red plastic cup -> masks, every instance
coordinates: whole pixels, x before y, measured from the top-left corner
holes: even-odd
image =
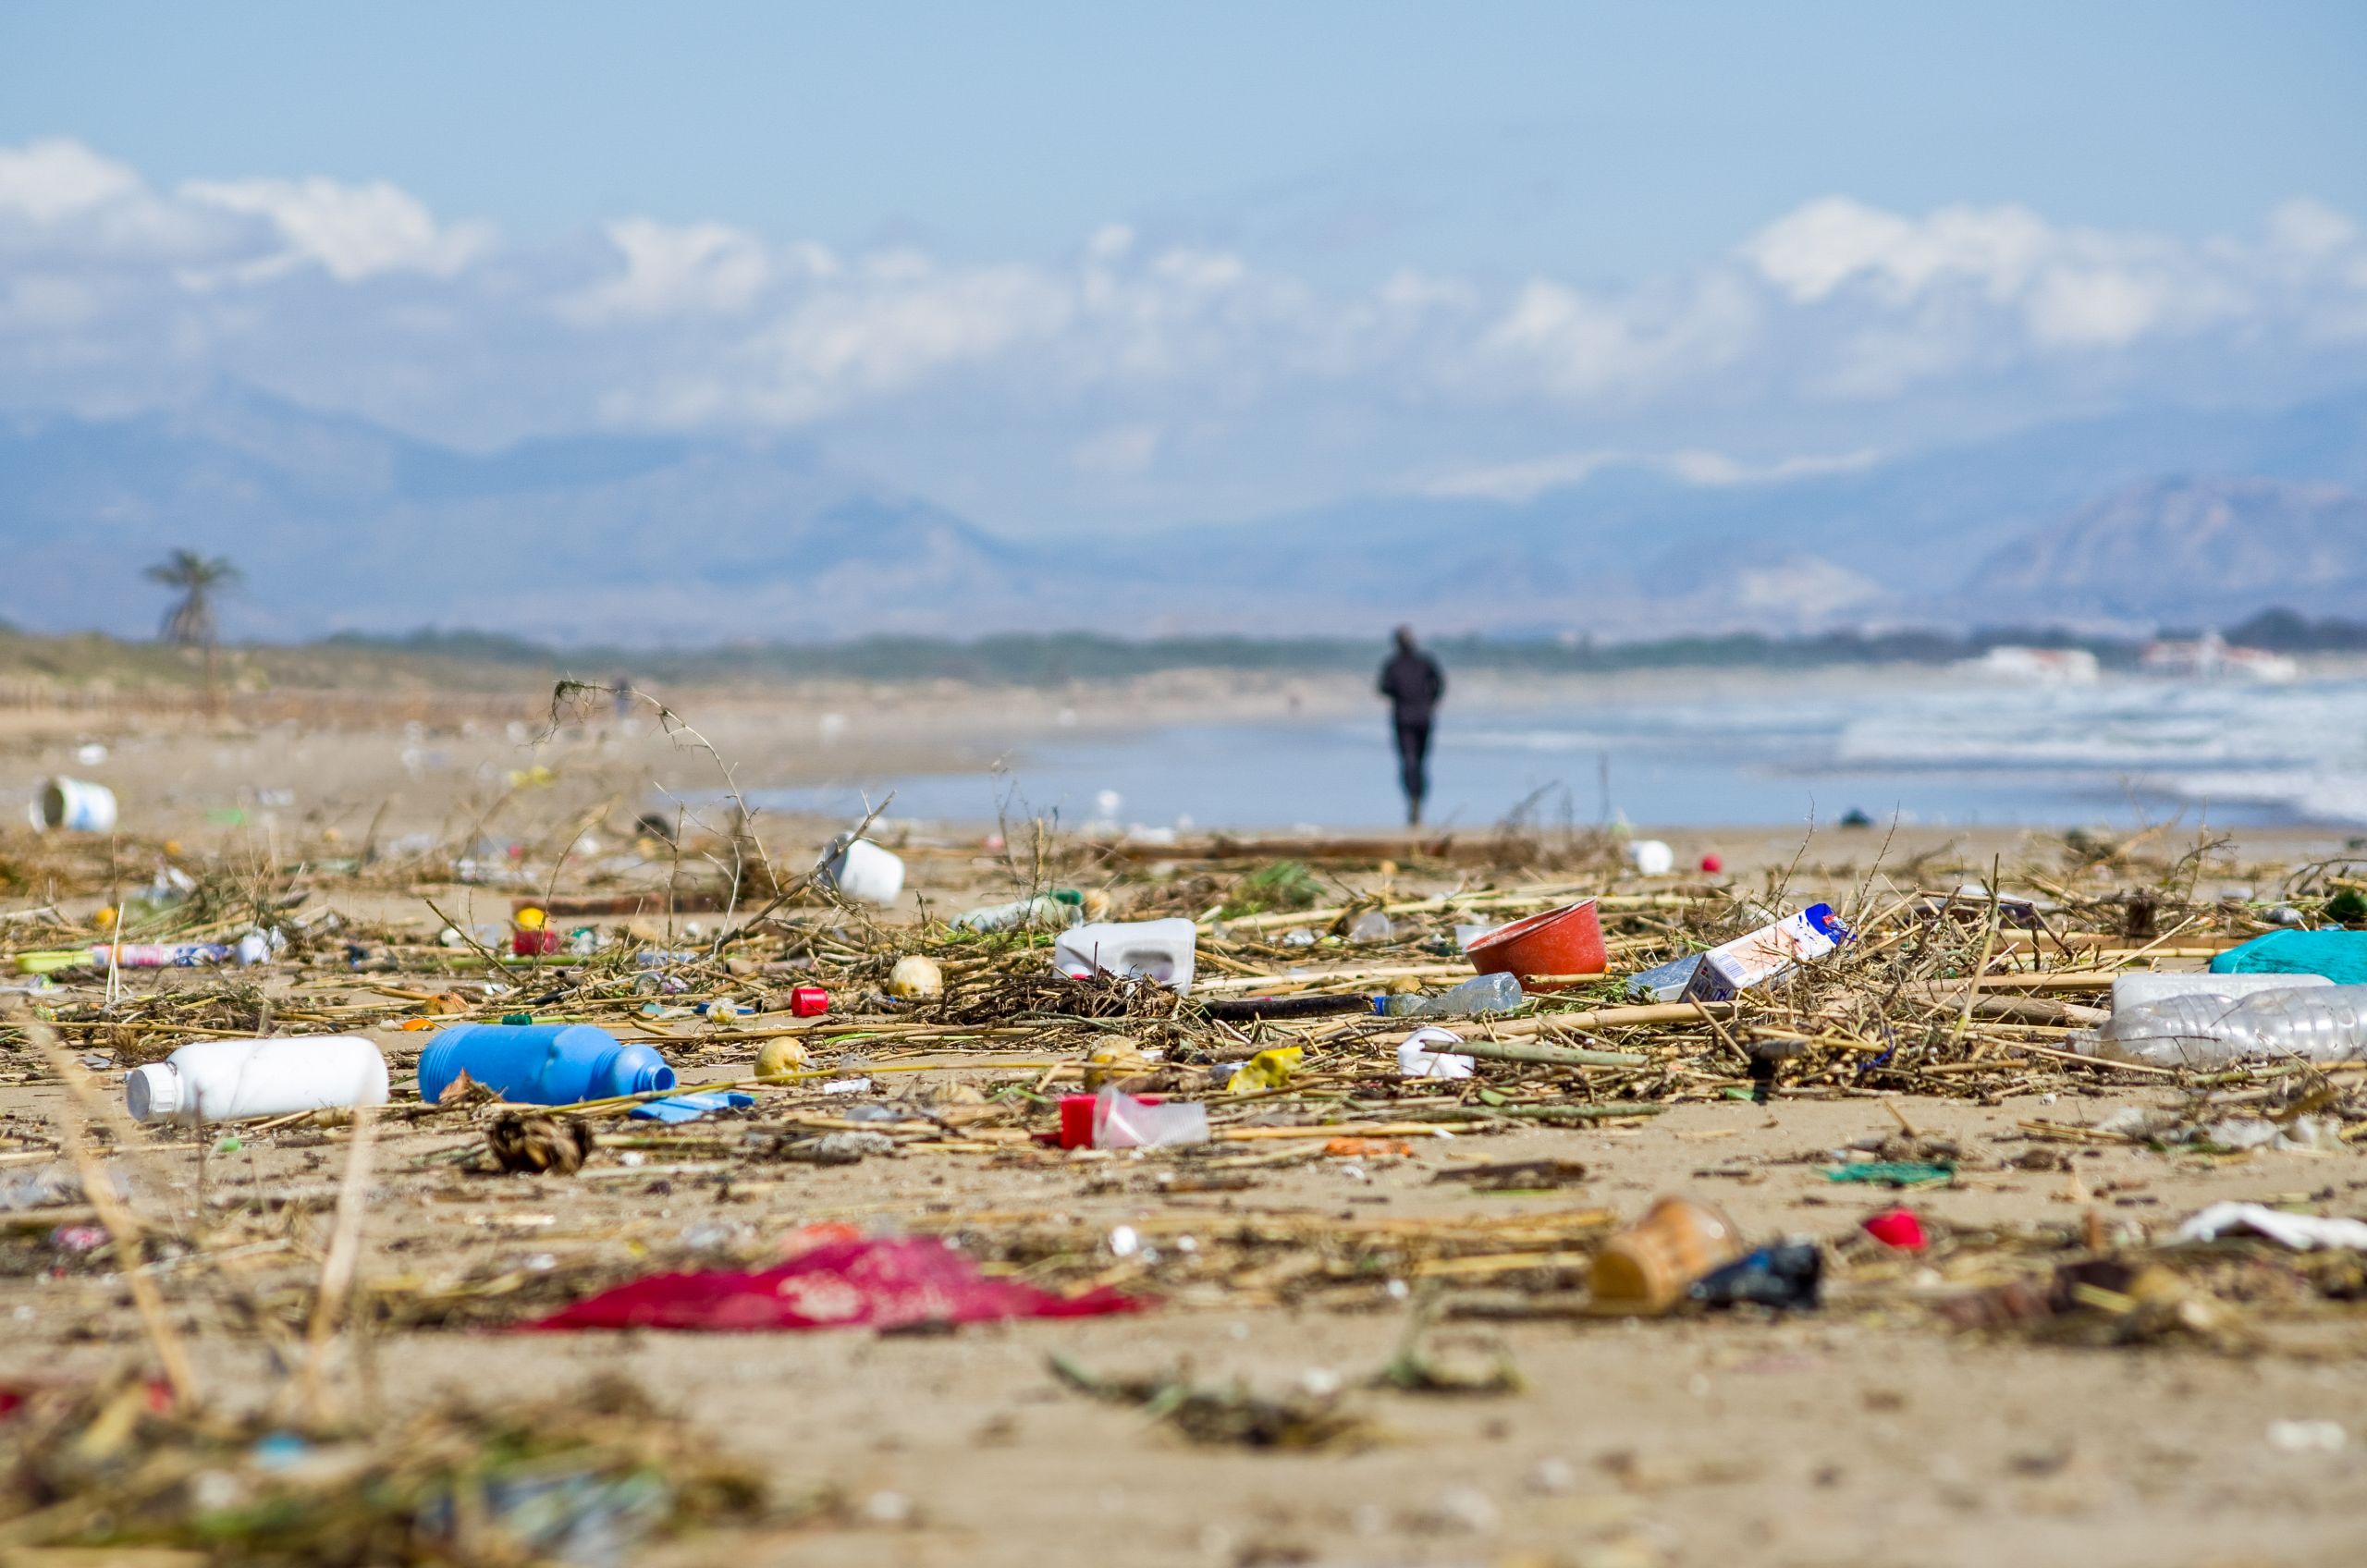
[[[804,986],[791,988],[789,999],[789,1010],[794,1017],[808,1017],[820,1015],[828,1011],[829,998],[827,990],[819,986]]]
[[[546,926],[539,929],[513,928],[511,942],[513,955],[527,957],[555,954],[561,950],[561,938],[558,931]]]
[[[1919,1216],[1910,1208],[1899,1207],[1871,1216],[1862,1222],[1862,1229],[1878,1240],[1896,1249],[1910,1252],[1921,1252],[1928,1244],[1928,1239]]]
[[[1607,955],[1595,901],[1591,899],[1517,921],[1475,940],[1466,950],[1477,974],[1510,973],[1527,986],[1532,978],[1600,974],[1607,971]]]

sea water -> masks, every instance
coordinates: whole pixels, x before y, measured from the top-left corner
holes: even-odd
[[[2110,678],[2087,685],[2011,685],[1964,677],[1824,671],[1795,682],[1659,680],[1651,692],[1547,707],[1495,708],[1449,699],[1434,733],[1430,822],[1491,826],[1525,801],[1544,822],[1627,819],[1642,824],[1828,825],[1854,808],[1877,820],[1944,825],[2119,823],[2178,815],[2223,825],[2367,825],[2367,679],[2319,679],[2281,685]],[[771,807],[854,813],[892,786],[898,817],[975,820],[1056,812],[1067,825],[1343,827],[1385,823],[1403,815],[1384,711],[1368,718],[1178,725],[1024,743],[991,769],[870,778],[758,795]]]

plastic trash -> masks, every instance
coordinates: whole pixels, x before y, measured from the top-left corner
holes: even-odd
[[[1700,965],[1703,954],[1696,953],[1674,960],[1629,977],[1627,988],[1630,997],[1640,1001],[1675,1001],[1684,997]]]
[[[1801,963],[1823,958],[1851,937],[1827,903],[1819,903],[1703,953],[1686,997],[1692,1000],[1723,1000],[1786,974]]]
[[[2205,996],[2241,999],[2262,991],[2333,985],[2332,981],[2322,975],[2276,974],[2179,974],[2151,972],[2134,972],[2115,976],[2110,998],[2115,1012],[2183,996]]]
[[[126,1107],[134,1120],[144,1122],[180,1120],[225,1121],[267,1118],[316,1110],[385,1105],[388,1099],[388,1071],[376,1044],[358,1035],[203,1041],[181,1047],[162,1062],[135,1067],[126,1077]]]
[[[889,994],[905,999],[927,999],[942,995],[944,988],[943,972],[935,961],[922,955],[908,955],[898,960],[891,969],[888,983]]]
[[[1457,923],[1453,928],[1453,940],[1456,950],[1467,952],[1475,942],[1500,928],[1496,925],[1485,923]]]
[[[685,1094],[648,1102],[636,1107],[629,1113],[630,1118],[676,1123],[696,1121],[715,1111],[753,1107],[755,1102],[754,1096],[740,1091],[714,1091]]]
[[[1739,1234],[1732,1221],[1714,1207],[1688,1198],[1671,1195],[1659,1198],[1633,1226],[1606,1242],[1595,1256],[1589,1276],[1590,1295],[1598,1311],[1656,1316],[1678,1303],[1691,1283],[1736,1257],[1741,1252]]]
[[[1085,920],[1082,895],[1067,888],[1045,894],[972,909],[955,916],[948,923],[952,928],[984,933],[1018,930],[1061,932]]]
[[[64,830],[67,831],[105,832],[114,828],[117,821],[117,802],[112,790],[104,786],[60,776],[48,778],[36,788],[29,806],[29,822],[38,831]]]
[[[187,968],[235,963],[245,967],[270,962],[285,940],[252,931],[233,943],[177,942],[171,943],[97,943],[89,948],[89,962],[103,969],[112,966],[126,969]]]
[[[1388,942],[1394,937],[1394,926],[1387,915],[1379,909],[1368,909],[1359,913],[1351,923],[1345,935],[1353,942],[1371,944]]]
[[[2256,1233],[2294,1250],[2345,1249],[2367,1251],[2367,1220],[2294,1214],[2253,1203],[2226,1202],[2209,1206],[2186,1221],[2175,1235],[2177,1243],[2208,1242],[2228,1234]]]
[[[1457,1080],[1472,1078],[1476,1071],[1476,1058],[1447,1049],[1463,1042],[1448,1029],[1427,1027],[1416,1030],[1398,1048],[1399,1072],[1402,1077]]]
[[[779,1076],[805,1069],[811,1055],[803,1042],[787,1038],[775,1038],[766,1042],[760,1049],[755,1065],[756,1075],[767,1078]]]
[[[1097,973],[1126,977],[1144,977],[1187,993],[1195,974],[1197,928],[1190,918],[1172,917],[1145,922],[1107,922],[1080,925],[1059,935],[1053,951],[1053,968],[1073,978],[1083,978]]]
[[[2298,974],[2321,975],[2338,985],[2367,985],[2367,932],[2326,929],[2314,931],[2283,930],[2272,932],[2217,955],[2210,963],[2212,973],[2221,974]]]
[[[545,1024],[525,1026],[463,1023],[438,1032],[422,1054],[417,1069],[421,1099],[435,1104],[461,1072],[512,1103],[557,1105],[673,1089],[678,1079],[655,1048],[644,1044],[622,1044],[607,1031],[590,1025]]]
[[[1204,1144],[1211,1140],[1206,1105],[1196,1101],[1160,1101],[1134,1097],[1114,1088],[1104,1088],[1095,1099],[1093,1109],[1093,1146],[1103,1149],[1156,1148]]]
[[[1690,1301],[1717,1310],[1749,1304],[1784,1310],[1815,1310],[1820,1304],[1823,1253],[1814,1243],[1785,1243],[1758,1249],[1714,1269],[1692,1282],[1686,1292]]]
[[[1292,1046],[1273,1047],[1260,1051],[1236,1068],[1228,1084],[1229,1093],[1246,1094],[1279,1089],[1287,1085],[1300,1067],[1304,1055],[1304,1047]]]
[[[2367,986],[2285,986],[2235,1000],[2211,996],[2184,996],[2116,1011],[2103,1029],[2073,1035],[2073,1048],[2102,1059],[2170,1067],[2210,1068],[2237,1062],[2290,1060],[2337,1061],[2367,1057]]]
[[[713,1271],[654,1275],[592,1296],[525,1327],[546,1331],[596,1329],[658,1329],[686,1330],[781,1330],[850,1327],[887,1329],[932,1323],[971,1323],[1015,1318],[1086,1317],[1139,1311],[1143,1304],[1107,1286],[1066,1297],[1013,1280],[986,1278],[975,1261],[935,1238],[834,1240],[813,1247],[780,1266],[761,1272]]]
[[[1382,1000],[1385,1014],[1395,1017],[1470,1017],[1488,1013],[1509,1012],[1518,1008],[1524,1000],[1520,981],[1509,973],[1481,974],[1438,995],[1391,994]]]
[[[1655,877],[1667,875],[1674,870],[1675,860],[1673,849],[1664,841],[1653,839],[1632,840],[1627,847],[1626,853],[1629,863],[1639,875],[1646,877]]]
[[[1919,1217],[1911,1208],[1896,1207],[1869,1217],[1861,1222],[1863,1230],[1875,1239],[1895,1249],[1909,1252],[1922,1252],[1928,1245],[1928,1237]]]
[[[905,865],[899,856],[868,840],[859,839],[844,844],[828,863],[821,880],[846,898],[880,906],[893,904],[902,889],[905,877]]]
[[[1525,981],[1539,976],[1569,976],[1603,974],[1608,962],[1595,900],[1589,899],[1510,923],[1468,943],[1467,951],[1475,969],[1481,973],[1509,973]]]

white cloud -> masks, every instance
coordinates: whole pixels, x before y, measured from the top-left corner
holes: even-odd
[[[1713,488],[1764,484],[1866,469],[1879,460],[1879,453],[1870,449],[1834,455],[1799,455],[1764,463],[1749,463],[1711,450],[1691,449],[1657,453],[1608,449],[1561,454],[1510,463],[1460,470],[1415,482],[1410,487],[1416,493],[1442,497],[1481,497],[1522,505],[1551,490],[1578,484],[1607,469],[1626,468],[1660,472],[1692,486]]]
[[[383,181],[353,186],[316,178],[300,180],[269,178],[185,182],[178,193],[190,203],[262,218],[277,233],[283,248],[246,262],[238,271],[247,278],[266,278],[314,263],[340,282],[353,282],[388,272],[416,272],[448,279],[492,245],[492,230],[483,224],[438,225],[426,206],[412,195]]]
[[[141,192],[144,187],[135,171],[68,139],[43,139],[18,149],[0,147],[0,214],[15,214],[38,224],[51,224]]]
[[[1347,483],[1380,488],[1414,468],[1432,493],[1527,496],[1613,462],[1644,465],[1694,484],[1768,483],[1813,469],[1739,463],[1702,449],[1737,423],[1783,414],[1801,445],[1845,452],[1874,437],[1865,406],[1925,396],[1932,425],[1985,398],[1988,420],[2035,415],[2050,391],[2089,408],[2116,390],[2267,399],[2282,386],[2367,378],[2367,238],[2349,215],[2300,198],[2269,209],[2256,233],[2196,239],[2071,226],[2011,204],[1894,213],[1838,195],[1808,202],[1688,268],[1612,286],[1544,271],[1502,277],[1403,269],[1359,286],[1302,276],[1206,239],[1158,239],[1111,222],[1053,259],[949,260],[908,246],[845,251],[731,227],[624,216],[550,242],[512,244],[391,184],[264,177],[195,180],[166,192],[80,142],[54,139],[0,149],[0,406],[123,406],[229,375],[461,439],[483,439],[489,409],[510,429],[559,430],[601,422],[690,429],[805,427],[871,419],[914,443],[1013,451],[1059,476],[1160,472],[1163,484],[1224,484],[1226,442],[1323,447]],[[1159,461],[1166,431],[1193,430],[1195,474]],[[1477,467],[1458,455],[1514,443],[1547,457]]]
[[[774,266],[762,243],[746,233],[716,223],[677,227],[644,219],[627,219],[608,224],[606,234],[624,261],[624,271],[559,302],[562,314],[585,325],[701,313],[733,314],[746,311],[774,275]],[[835,258],[813,247],[803,259],[806,266],[835,270]]]

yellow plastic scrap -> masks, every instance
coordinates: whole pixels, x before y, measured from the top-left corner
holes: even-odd
[[[1267,1048],[1242,1064],[1234,1073],[1228,1087],[1232,1094],[1245,1094],[1281,1088],[1286,1085],[1299,1069],[1304,1052],[1300,1046]]]

